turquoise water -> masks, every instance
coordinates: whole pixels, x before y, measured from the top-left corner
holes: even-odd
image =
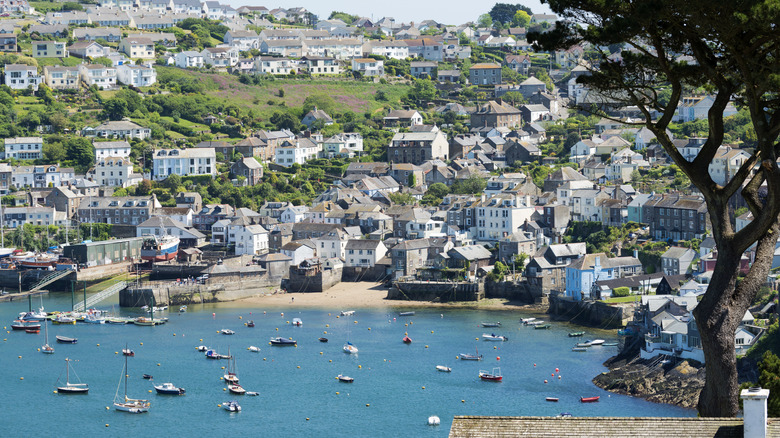
[[[603,391],[591,384],[592,377],[605,370],[601,363],[616,352],[616,347],[594,347],[582,354],[569,351],[576,340],[566,336],[575,326],[554,323],[551,330],[537,330],[522,326],[518,312],[459,310],[417,310],[416,316],[400,318],[394,309],[357,310],[353,316],[336,318],[340,309],[262,309],[243,309],[216,305],[190,306],[188,313],[171,312],[169,324],[154,327],[80,324],[73,326],[49,326],[49,339],[57,352],[49,356],[36,351],[44,342],[44,334],[3,333],[0,354],[3,386],[12,401],[4,405],[4,431],[43,430],[71,436],[98,432],[108,436],[147,433],[175,436],[244,434],[318,436],[447,436],[454,415],[530,415],[553,416],[566,411],[578,416],[694,416],[696,411],[652,403]],[[124,363],[121,351],[126,342],[137,356],[129,358],[129,397],[147,397],[153,402],[149,414],[133,415],[105,409],[111,406]],[[220,378],[228,361],[210,361],[194,348],[201,344],[234,354],[241,385],[261,396],[230,396]],[[90,385],[89,395],[60,395],[52,393],[59,375],[64,374],[65,357],[77,360],[73,365],[79,378]],[[171,382],[186,389],[185,396],[160,396],[150,392],[152,383],[141,378],[143,373],[154,375],[156,383]],[[7,329],[18,312],[27,310],[27,301],[0,304],[0,320]],[[70,304],[70,294],[52,294],[44,299],[46,310],[67,309]],[[480,369],[489,371],[500,366],[505,381],[499,383],[482,381],[477,377]],[[267,341],[274,336],[294,337],[299,347],[270,347]],[[221,402],[237,398],[244,411],[233,415],[217,407]],[[455,355],[475,352],[476,348],[486,357],[482,362],[458,361]],[[488,342],[474,339],[491,332],[508,336],[508,342]],[[56,344],[53,337],[58,334],[79,338],[77,344]],[[613,332],[588,331],[585,338],[615,339]],[[355,356],[341,352],[347,338],[360,349]],[[580,404],[579,396],[601,396],[600,403]],[[425,424],[429,415],[440,416],[442,425],[433,428]],[[481,328],[481,321],[502,321],[502,328]],[[339,383],[335,378],[339,373],[355,378],[352,384]],[[303,327],[294,327],[287,323],[297,316],[303,320]],[[452,366],[452,373],[436,372],[435,365]],[[216,333],[223,327],[237,331],[232,337]],[[406,331],[414,341],[409,346],[400,342]],[[260,354],[247,351],[249,345],[261,347]],[[559,403],[544,402],[547,396],[559,397]],[[253,329],[243,325],[251,318],[257,324]],[[329,337],[330,343],[319,343],[319,336]],[[124,309],[123,315],[141,315]]]

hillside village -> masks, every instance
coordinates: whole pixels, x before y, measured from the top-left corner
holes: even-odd
[[[420,297],[450,300],[429,285],[466,284],[458,300],[498,296],[540,303],[552,299],[614,303],[642,300],[631,330],[646,337],[642,357],[664,356],[704,361],[691,310],[708,285],[717,256],[704,199],[670,160],[635,108],[612,105],[576,79],[592,70],[597,48],[576,46],[554,53],[535,52],[526,32],[553,29],[558,17],[519,9],[508,12],[496,7],[473,22],[451,26],[431,20],[403,24],[388,16],[375,20],[339,12],[320,18],[303,8],[231,7],[212,0],[106,0],[93,3],[0,1],[0,60],[4,85],[0,86],[0,135],[4,143],[0,173],[5,244],[41,251],[57,245],[98,247],[116,240],[168,235],[179,238],[178,260],[184,263],[212,262],[206,273],[255,275],[293,291],[321,292],[339,281],[380,281],[392,285],[391,293],[413,296],[420,281],[428,285]],[[690,89],[681,100],[671,135],[682,156],[693,161],[703,144],[712,97],[704,89]],[[745,111],[732,102],[726,112],[728,146],[723,146],[708,169],[716,183],[725,184],[750,155],[740,149],[753,143]],[[743,354],[766,330],[749,311],[734,345]],[[134,266],[138,256],[123,250],[77,261],[83,269],[109,264]],[[735,195],[732,206],[737,230],[751,220],[745,202]],[[598,115],[572,109],[600,104]],[[236,268],[225,268],[228,258],[243,256]],[[743,255],[744,270],[750,266],[753,254]],[[608,48],[616,58],[627,48]]]

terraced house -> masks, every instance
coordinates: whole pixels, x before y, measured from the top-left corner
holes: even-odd
[[[162,208],[155,195],[150,196],[118,197],[87,197],[82,200],[79,206],[78,213],[78,220],[82,223],[100,223],[130,225],[138,225],[150,218],[155,210]]]
[[[61,58],[68,57],[68,53],[65,42],[49,41],[38,41],[32,43],[32,54],[34,58]]]
[[[119,45],[118,50],[132,59],[154,59],[155,53],[154,44],[150,38],[126,38],[121,41]]]
[[[675,193],[654,195],[643,205],[644,221],[649,224],[651,236],[657,240],[671,240],[675,242],[682,240],[688,240],[703,237],[709,227],[706,202],[700,197]]]

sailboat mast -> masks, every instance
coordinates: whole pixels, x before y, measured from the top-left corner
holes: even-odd
[[[128,366],[128,357],[129,356],[125,355],[125,381],[124,400],[127,401],[127,391],[128,373],[129,373]],[[126,345],[126,350],[127,348],[127,343]]]
[[[69,384],[69,360],[70,359],[66,358],[66,384]]]

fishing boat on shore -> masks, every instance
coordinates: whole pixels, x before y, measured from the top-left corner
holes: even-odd
[[[232,413],[236,413],[241,411],[241,406],[235,401],[230,401],[226,402],[223,402],[222,405],[223,409],[227,411]]]
[[[145,234],[141,249],[141,259],[143,260],[156,262],[172,260],[177,254],[180,241],[178,237],[167,235],[162,236],[146,235]]]
[[[502,377],[501,373],[500,368],[494,368],[492,372],[488,372],[484,370],[479,370],[479,375],[480,379],[487,381],[491,381],[498,382],[502,381]]]
[[[600,398],[600,396],[596,396],[592,397],[581,397],[580,400],[583,403],[589,403],[598,402]]]
[[[115,395],[113,405],[116,410],[129,413],[138,414],[147,412],[150,407],[150,401],[143,399],[132,399],[127,396],[127,390],[129,373],[128,366],[128,356],[125,356],[125,362]],[[122,376],[124,379],[124,393],[122,398],[118,397],[122,382]]]
[[[58,336],[55,336],[57,342],[60,343],[68,343],[73,344],[77,343],[77,338],[73,338],[64,336],[56,335]]]
[[[444,372],[450,372],[452,371],[450,367],[442,365],[437,365],[436,367],[437,371]]]
[[[340,382],[347,383],[353,383],[354,379],[351,377],[340,374],[337,377],[337,378]]]
[[[484,328],[491,327],[500,327],[502,323],[498,322],[482,322],[481,325]]]
[[[79,382],[80,383],[71,383],[69,376],[71,368],[72,368],[70,363],[76,361],[66,358],[66,380],[65,384],[61,386],[57,386],[57,393],[68,394],[84,394],[88,393],[89,389],[88,384]],[[75,377],[78,379],[78,376]],[[75,370],[74,373],[75,376]]]
[[[579,331],[575,332],[571,332],[567,335],[570,337],[580,337],[584,335],[586,333],[583,331]]]
[[[489,334],[483,333],[482,338],[486,341],[496,341],[500,342],[504,341],[508,341],[508,337],[501,335]]]
[[[56,263],[59,258],[58,255],[47,253],[43,253],[24,258],[17,261],[19,268],[32,269],[54,270]]]
[[[177,387],[171,383],[164,383],[160,385],[153,385],[157,393],[163,395],[184,395],[186,392],[185,388]]]
[[[297,345],[297,341],[290,339],[279,337],[270,339],[270,345],[281,346],[295,346]]]

